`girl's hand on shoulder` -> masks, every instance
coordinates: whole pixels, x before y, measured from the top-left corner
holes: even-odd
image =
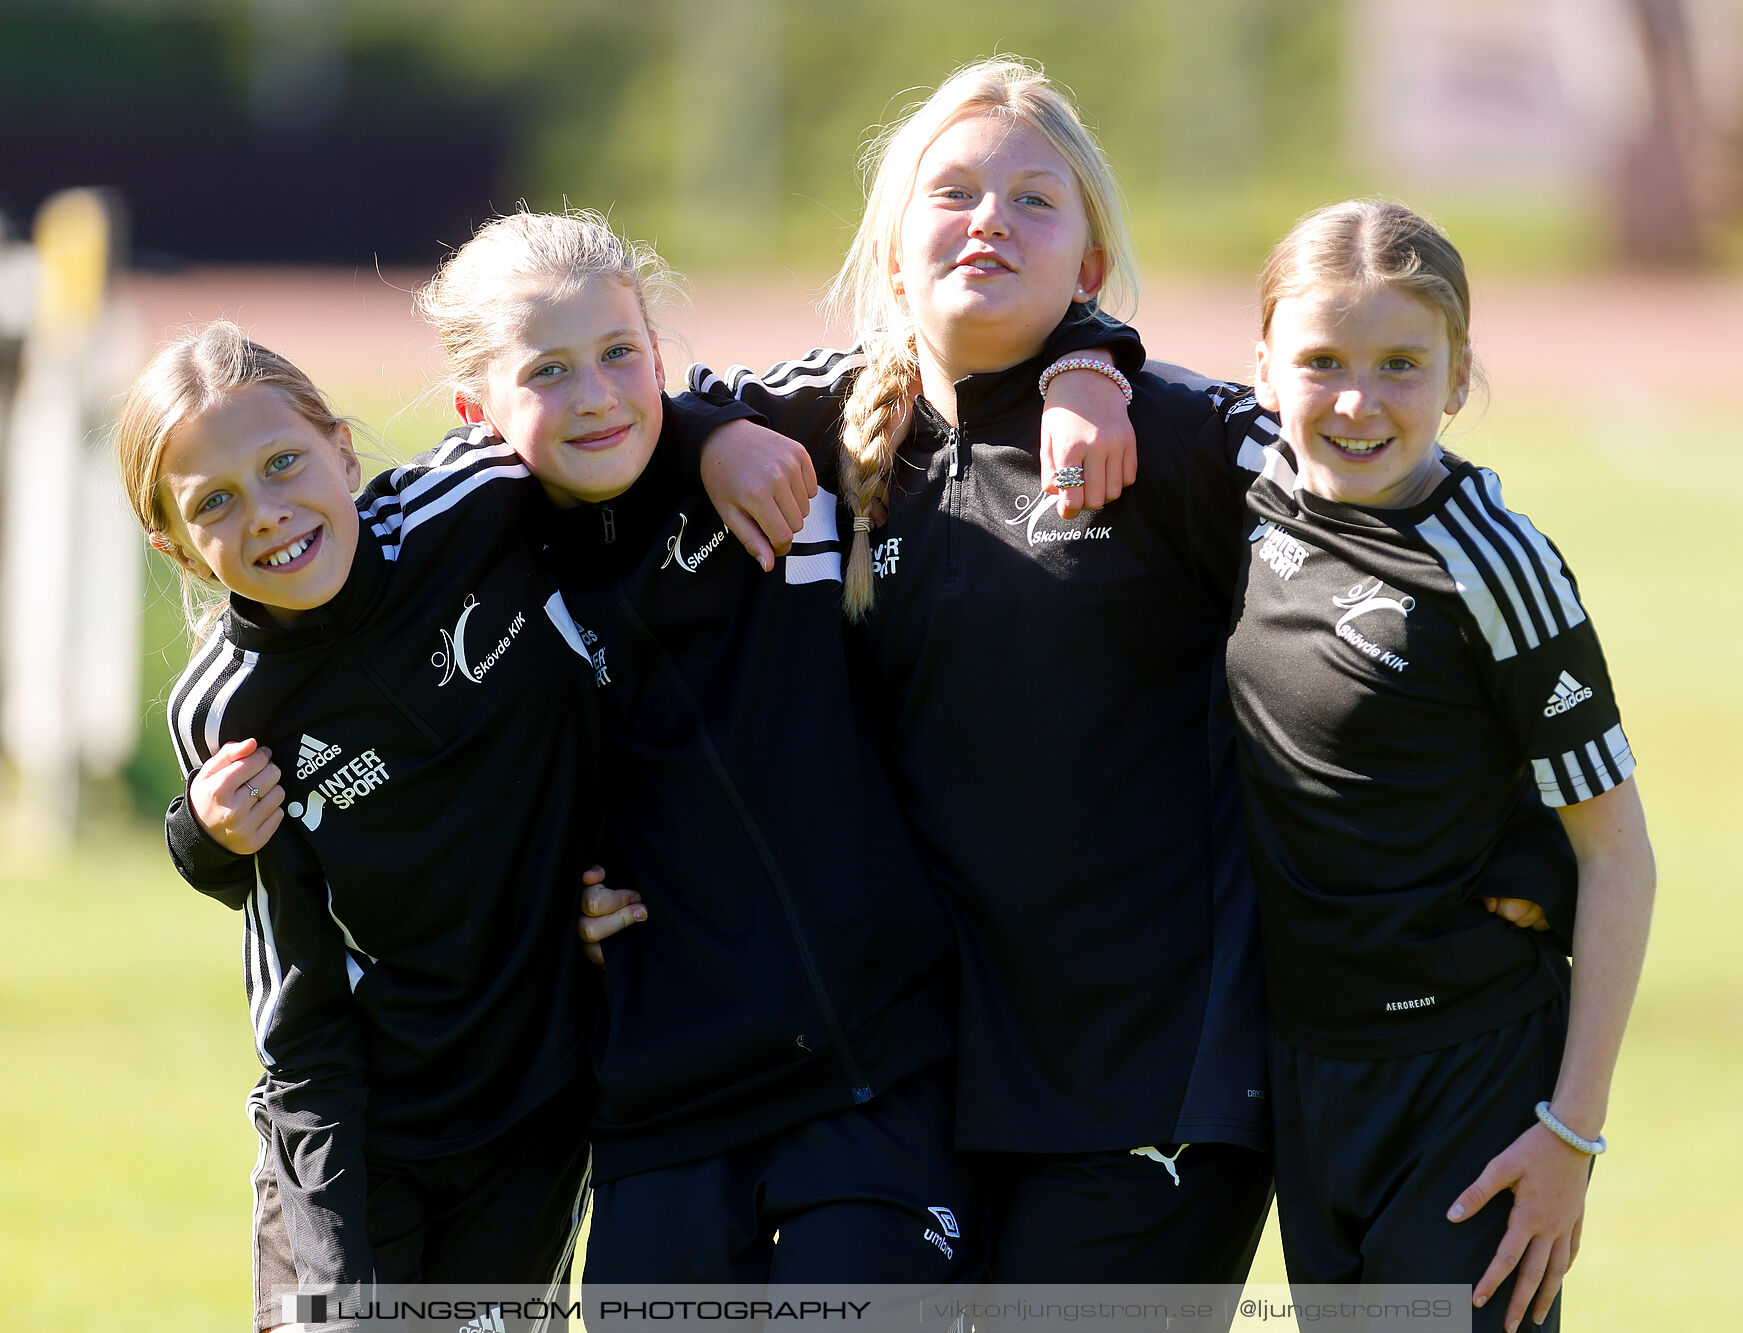
[[[1518,1271],[1504,1322],[1509,1331],[1517,1329],[1529,1305],[1532,1321],[1541,1324],[1578,1252],[1591,1159],[1536,1123],[1486,1165],[1479,1178],[1458,1197],[1446,1216],[1455,1223],[1473,1216],[1503,1190],[1512,1190],[1513,1201],[1506,1232],[1494,1258],[1473,1291],[1473,1305],[1481,1307],[1491,1298],[1511,1272]]]
[[[717,428],[709,435],[700,457],[703,485],[725,525],[766,572],[773,571],[775,557],[786,553],[808,514],[810,501],[818,492],[817,476],[807,451],[795,441],[744,419]]]
[[[1040,463],[1046,493],[1057,495],[1060,517],[1070,520],[1085,510],[1096,510],[1115,499],[1137,479],[1137,453],[1135,433],[1122,389],[1104,374],[1085,370],[1066,370],[1054,376],[1048,387],[1042,419]],[[1060,488],[1054,474],[1067,467],[1083,468],[1083,485]],[[1104,355],[1096,359],[1112,361]]]
[[[189,785],[190,804],[197,821],[214,841],[235,855],[251,855],[263,848],[282,821],[285,796],[279,768],[271,760],[271,752],[252,738],[224,744],[198,771]]]
[[[593,964],[604,966],[601,942],[634,924],[647,920],[647,911],[638,892],[611,890],[603,883],[606,873],[602,867],[595,865],[583,874],[582,914],[578,922],[578,932],[584,943],[584,953]]]

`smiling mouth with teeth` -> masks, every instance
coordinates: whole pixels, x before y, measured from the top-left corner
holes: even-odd
[[[1361,440],[1325,435],[1327,440],[1342,451],[1357,456],[1364,456],[1374,452],[1389,442],[1389,439],[1373,440]]]
[[[256,562],[260,567],[273,568],[289,564],[302,555],[313,543],[320,532],[319,528],[277,552]]]

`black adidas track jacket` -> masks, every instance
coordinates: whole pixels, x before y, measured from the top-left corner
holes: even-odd
[[[337,598],[285,629],[272,627],[253,604],[238,598],[173,689],[168,716],[178,758],[190,775],[222,743],[251,736],[272,747],[288,794],[287,818],[258,856],[236,859],[208,839],[178,799],[167,820],[174,860],[193,884],[245,911],[247,990],[273,1130],[271,1151],[300,1280],[313,1288],[369,1280],[374,1260],[364,1226],[365,1148],[372,1157],[428,1159],[485,1143],[585,1071],[589,991],[598,984],[576,947],[581,874],[596,853],[602,809],[596,786],[597,702],[585,641],[525,535],[524,502],[543,502],[516,455],[501,443],[477,450],[455,439],[417,462],[376,479],[358,500],[363,525],[352,572]]]

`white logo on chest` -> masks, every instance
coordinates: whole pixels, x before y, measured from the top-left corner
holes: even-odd
[[[681,552],[680,543],[687,524],[687,515],[681,512],[679,531],[667,540],[667,557],[659,568],[663,569],[674,563],[689,573],[695,573],[702,562],[720,546],[726,535],[724,527],[718,531],[705,542],[692,557],[687,557]]]
[[[1270,524],[1263,542],[1258,552],[1259,560],[1285,581],[1289,580],[1300,571],[1309,555],[1309,549],[1283,529]]]
[[[899,537],[891,537],[880,543],[873,550],[871,556],[874,576],[882,578],[895,574],[901,558],[901,543],[903,539]]]
[[[1333,598],[1334,605],[1345,610],[1335,625],[1336,636],[1381,665],[1401,673],[1409,664],[1407,660],[1375,643],[1353,628],[1349,622],[1374,611],[1394,611],[1406,618],[1415,607],[1415,600],[1412,596],[1391,597],[1382,595],[1384,584],[1376,578],[1371,586],[1355,585],[1347,595]]]
[[[474,664],[468,664],[465,648],[465,631],[470,617],[479,604],[475,596],[469,594],[463,604],[463,610],[452,631],[442,630],[443,648],[431,656],[431,664],[444,671],[438,687],[444,686],[458,674],[473,683],[479,683],[507,651],[526,624],[524,613],[517,612],[496,644]]]
[[[386,766],[375,749],[366,749],[355,758],[334,770],[308,793],[306,803],[291,801],[285,811],[312,832],[318,829],[322,821],[325,807],[330,804],[340,810],[346,810],[359,799],[386,784],[391,778]]]
[[[1058,527],[1038,528],[1038,523],[1044,513],[1053,513],[1057,519],[1057,509],[1052,502],[1053,498],[1043,491],[1033,497],[1020,494],[1014,502],[1018,512],[1015,517],[1005,520],[1007,526],[1024,525],[1029,546],[1081,540],[1110,539],[1112,534],[1111,526]]]

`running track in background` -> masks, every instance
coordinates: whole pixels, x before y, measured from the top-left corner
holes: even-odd
[[[1715,276],[1603,277],[1478,283],[1473,340],[1496,395],[1506,401],[1545,396],[1674,393],[1717,400],[1743,354],[1743,280]],[[225,315],[341,393],[409,396],[439,378],[441,359],[433,339],[413,311],[411,294],[427,274],[407,270],[240,268],[197,269],[175,274],[129,274],[119,288],[138,316],[140,359],[180,326]],[[688,348],[667,352],[669,376],[675,380],[691,357],[721,368],[740,362],[759,370],[827,340],[811,302],[816,290],[783,273],[755,285],[741,278],[696,281],[691,307],[673,312],[667,322]],[[1135,320],[1153,355],[1216,375],[1247,378],[1257,320],[1254,290],[1247,281],[1157,278],[1149,284]]]

